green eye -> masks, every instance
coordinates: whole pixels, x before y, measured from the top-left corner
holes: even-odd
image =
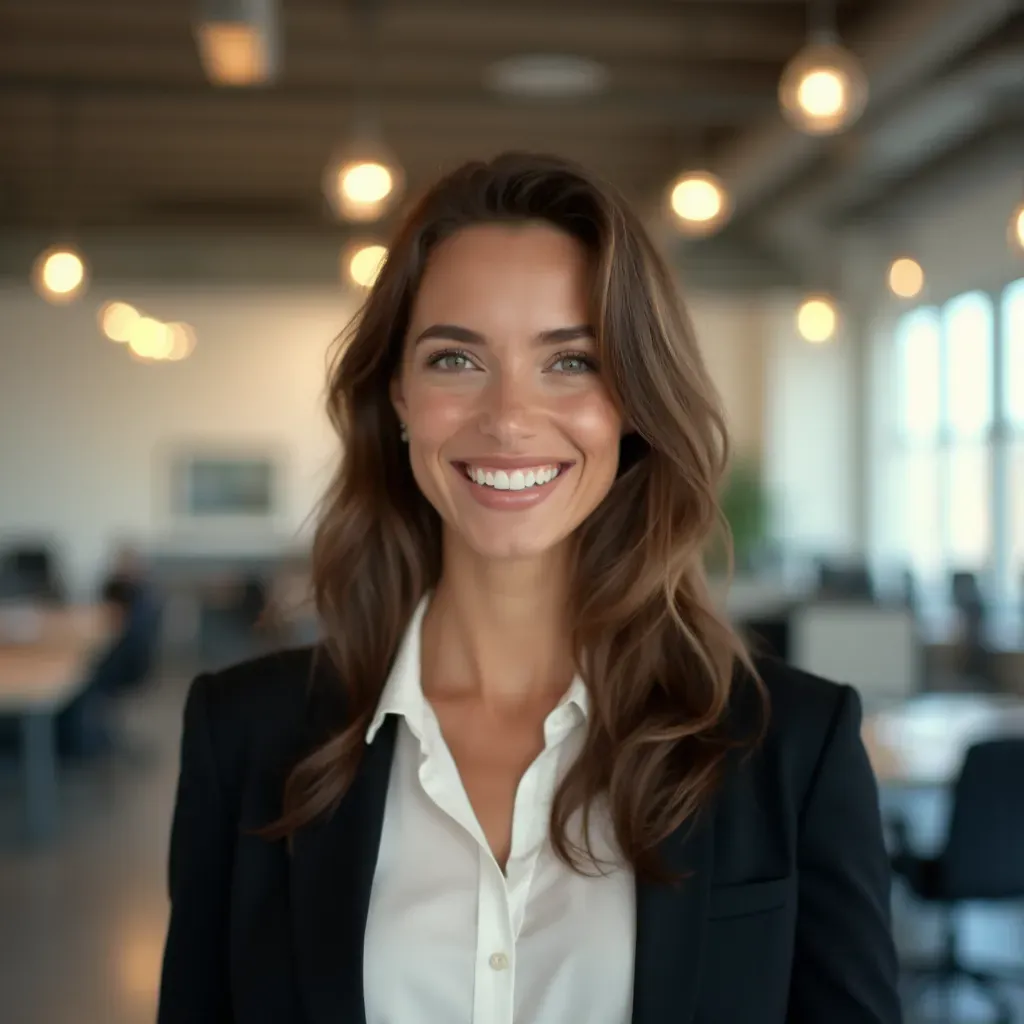
[[[570,354],[560,355],[552,364],[552,368],[558,372],[570,374],[580,374],[593,371],[595,367],[594,361],[584,354]]]
[[[448,371],[456,371],[466,369],[472,365],[470,360],[465,353],[454,351],[442,351],[431,356],[428,362],[429,366]]]

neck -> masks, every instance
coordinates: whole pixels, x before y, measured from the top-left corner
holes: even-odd
[[[496,708],[511,708],[540,703],[557,704],[572,680],[574,669],[568,615],[568,547],[526,560],[484,560],[458,542],[446,543],[442,575],[424,620],[422,639],[423,683],[427,697],[473,697]]]

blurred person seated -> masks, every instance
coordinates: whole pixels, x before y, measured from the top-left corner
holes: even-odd
[[[69,756],[89,756],[110,751],[115,746],[109,720],[110,703],[115,696],[138,688],[151,677],[158,647],[160,624],[160,604],[142,558],[134,548],[125,546],[118,550],[109,573],[100,587],[100,599],[111,622],[111,640],[101,652],[90,670],[88,683],[81,693],[58,718],[58,744],[62,754]]]

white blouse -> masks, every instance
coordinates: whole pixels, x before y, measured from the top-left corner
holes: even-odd
[[[594,809],[591,844],[606,873],[595,877],[581,877],[555,856],[548,839],[549,813],[556,787],[580,747],[588,706],[586,687],[579,678],[544,722],[545,748],[522,777],[514,802],[510,855],[504,875],[494,858],[468,798],[434,713],[421,691],[420,636],[426,600],[413,617],[366,738],[371,743],[388,713],[400,717],[364,943],[364,987],[367,1024],[561,1024],[580,1020],[592,1024],[628,1024],[631,1018],[635,935],[635,890],[632,872],[620,864],[606,810]]]

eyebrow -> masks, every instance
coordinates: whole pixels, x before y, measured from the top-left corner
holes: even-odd
[[[418,335],[414,343],[417,345],[426,340],[449,340],[471,345],[486,345],[487,341],[483,334],[460,325],[438,323],[429,326]],[[582,324],[573,326],[557,328],[541,332],[536,338],[537,343],[543,345],[562,344],[583,339],[595,340],[595,332],[590,325]]]

